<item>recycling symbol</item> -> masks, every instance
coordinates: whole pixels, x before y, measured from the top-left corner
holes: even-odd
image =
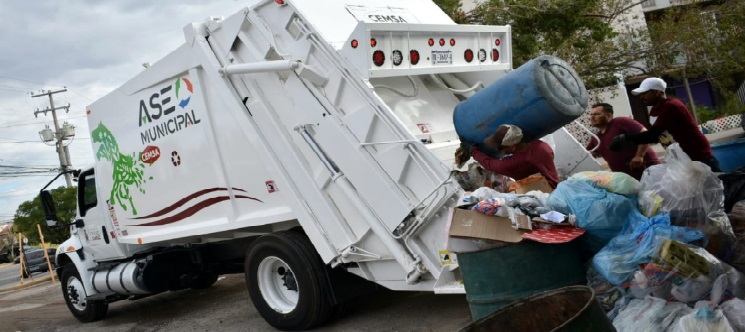
[[[179,166],[181,163],[181,159],[177,151],[173,151],[171,154],[171,160],[174,166]]]

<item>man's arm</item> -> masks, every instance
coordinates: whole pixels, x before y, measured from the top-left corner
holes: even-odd
[[[506,175],[513,172],[515,170],[520,168],[524,165],[524,161],[521,158],[513,156],[508,158],[502,159],[495,159],[490,157],[475,147],[471,150],[473,158],[486,169],[500,174]]]
[[[628,134],[625,135],[625,139],[635,144],[643,144],[658,143],[659,141],[660,135],[664,132],[663,128],[653,126],[650,130],[645,130],[637,134],[632,135]]]
[[[630,168],[633,169],[643,168],[644,162],[644,156],[646,153],[650,145],[648,144],[641,144],[637,146],[637,149],[635,155],[631,160],[630,163]],[[647,131],[646,128],[642,128],[641,132],[643,132]]]

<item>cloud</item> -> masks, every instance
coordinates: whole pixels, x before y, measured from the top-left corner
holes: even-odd
[[[60,164],[54,147],[40,143],[39,132],[47,125],[53,128],[52,114],[34,116],[34,111],[49,107],[48,97],[32,98],[29,92],[38,93],[42,90],[58,90],[65,86],[69,91],[53,95],[56,107],[70,105],[69,112],[57,111],[61,126],[65,120],[76,127],[76,137],[68,147],[74,169],[89,166],[94,162],[85,115],[86,106],[121,85],[141,71],[143,62],[155,62],[184,42],[182,28],[192,22],[200,22],[211,16],[229,16],[247,5],[245,1],[172,0],[146,1],[39,0],[35,1],[0,1],[0,47],[0,166],[56,168]],[[3,177],[4,168],[0,168],[0,222],[10,219],[21,202],[33,199],[41,187],[56,175],[51,172],[42,176]],[[64,185],[64,181],[58,180],[51,187]]]

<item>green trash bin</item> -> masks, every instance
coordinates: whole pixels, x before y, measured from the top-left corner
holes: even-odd
[[[595,332],[616,331],[599,302],[595,299],[593,290],[586,286],[571,286],[533,295],[520,300],[498,310],[460,330],[460,332],[532,331],[537,332],[559,331],[564,332]]]
[[[475,321],[517,300],[536,293],[568,286],[586,284],[586,273],[576,240],[562,244],[545,244],[532,241],[523,241],[519,243],[470,253],[459,253],[457,257],[463,280],[472,317]]]

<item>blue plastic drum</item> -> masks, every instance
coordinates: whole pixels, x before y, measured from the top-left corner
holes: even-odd
[[[511,124],[522,128],[525,143],[552,133],[581,116],[588,106],[588,97],[586,88],[576,72],[564,61],[552,56],[541,56],[528,62],[504,76],[457,105],[454,112],[454,124],[456,131],[462,140],[480,143],[494,132],[501,124]]]

